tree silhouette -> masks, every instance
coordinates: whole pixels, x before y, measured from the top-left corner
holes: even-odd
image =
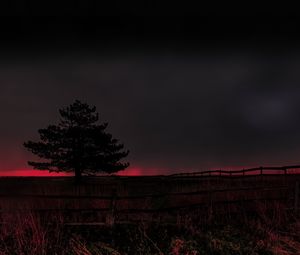
[[[111,134],[104,131],[109,123],[97,124],[99,117],[95,106],[90,106],[77,100],[74,103],[67,107],[59,110],[61,117],[58,125],[50,125],[44,129],[39,129],[40,141],[36,142],[32,141],[25,142],[24,145],[29,151],[43,159],[48,160],[45,162],[34,162],[30,161],[27,163],[35,169],[44,170],[49,170],[49,172],[75,172],[75,179],[77,182],[81,180],[82,175],[92,175],[98,173],[113,173],[124,169],[129,166],[129,163],[121,163],[120,160],[128,155],[129,151],[124,150],[124,145],[120,143],[117,139],[112,138]]]

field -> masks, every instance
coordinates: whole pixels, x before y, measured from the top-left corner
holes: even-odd
[[[86,177],[79,186],[71,177],[0,177],[0,208],[1,215],[0,254],[133,254],[185,254],[299,254],[300,249],[299,193],[300,174],[258,174],[260,175],[234,176],[213,175],[209,176],[155,176],[125,177],[119,176],[97,177]]]

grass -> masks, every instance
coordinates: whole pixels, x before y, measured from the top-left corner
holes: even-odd
[[[206,254],[221,255],[230,255],[247,254],[252,255],[263,254],[286,255],[299,254],[300,248],[300,218],[292,212],[287,212],[281,203],[275,203],[267,205],[263,203],[257,203],[255,212],[250,214],[246,212],[235,214],[228,212],[221,217],[209,211],[206,216],[200,221],[197,212],[186,214],[178,220],[176,224],[166,225],[162,222],[154,224],[140,222],[139,224],[117,225],[110,227],[92,226],[88,227],[64,225],[64,217],[58,213],[43,215],[38,214],[31,211],[2,214],[2,224],[0,230],[0,255],[25,255],[29,254],[44,255],[52,254],[57,255],[158,255],[202,255]]]
[[[295,176],[261,176],[245,178],[230,178],[178,179],[154,177],[150,178],[98,178],[88,179],[81,186],[74,186],[72,180],[67,178],[51,178],[47,179],[33,178],[0,178],[0,209],[2,209],[0,231],[0,255],[25,255],[29,254],[40,255],[176,255],[217,255],[221,254],[244,255],[266,254],[279,255],[293,255],[300,254],[300,217],[294,212],[285,209],[293,204],[293,199]],[[170,213],[159,213],[142,215],[141,213],[118,215],[118,220],[129,221],[142,219],[134,224],[116,224],[112,227],[106,226],[82,226],[66,225],[65,222],[101,221],[107,218],[103,211],[87,211],[78,215],[64,212],[59,210],[85,208],[89,209],[110,207],[112,200],[90,199],[78,199],[83,195],[91,196],[99,195],[110,196],[116,188],[119,196],[125,196],[151,194],[204,191],[209,190],[205,194],[176,196],[126,200],[117,200],[116,210],[135,208],[150,209],[157,209],[172,206],[196,203],[203,200],[205,205],[197,209],[183,209]],[[237,199],[276,198],[281,196],[285,197],[283,202],[275,202],[271,199],[267,202],[217,203],[218,200],[232,201]],[[267,191],[255,190],[256,186],[272,186],[288,185],[289,189],[285,191],[281,190],[271,190]],[[58,199],[41,197],[36,198],[17,196],[26,194],[57,195]],[[250,188],[243,191],[221,191],[227,188]],[[220,188],[221,192],[209,192]],[[38,213],[35,209],[47,209]],[[75,197],[73,198],[63,198],[62,195]],[[146,220],[155,220],[155,223],[146,222]],[[12,189],[15,195],[9,194]],[[46,212],[50,208],[55,210]]]

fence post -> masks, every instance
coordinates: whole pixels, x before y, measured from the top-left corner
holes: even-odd
[[[113,188],[112,195],[110,205],[109,211],[106,217],[106,224],[110,226],[113,226],[115,222],[115,213],[116,205],[117,191],[114,189]]]
[[[299,181],[296,181],[295,186],[295,191],[294,204],[294,208],[295,212],[297,212],[299,208],[298,209],[299,203],[298,205],[299,201]]]

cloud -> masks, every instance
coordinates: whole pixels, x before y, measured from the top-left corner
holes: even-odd
[[[167,172],[239,165],[248,165],[297,163],[300,123],[300,91],[298,87],[300,80],[298,69],[300,63],[298,55],[293,57],[287,54],[277,56],[258,53],[253,54],[245,50],[237,50],[232,52],[212,53],[208,54],[198,53],[161,52],[149,53],[127,52],[115,55],[87,54],[60,56],[41,56],[33,59],[24,57],[13,63],[0,63],[0,82],[1,86],[0,101],[1,124],[0,129],[0,169],[22,169],[31,155],[23,151],[22,144],[25,140],[37,138],[37,129],[58,121],[58,108],[67,105],[77,98],[96,105],[102,119],[109,122],[109,131],[123,142],[131,151],[129,159],[134,167],[130,170],[142,172],[148,169],[159,169]]]

